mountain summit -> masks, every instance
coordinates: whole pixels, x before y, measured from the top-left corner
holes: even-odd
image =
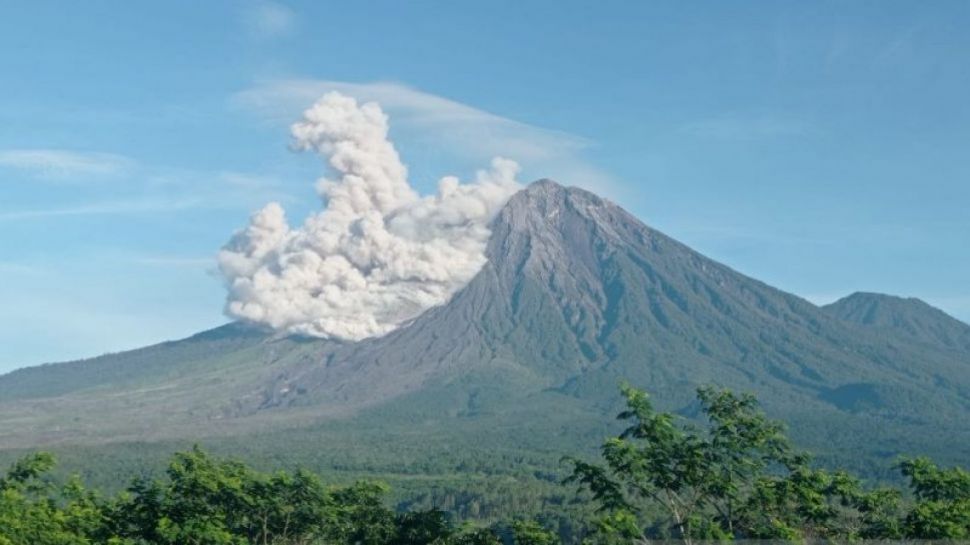
[[[966,352],[970,351],[970,326],[949,316],[943,312],[916,298],[905,298],[882,294],[857,292],[822,308],[832,315],[844,320],[884,331],[888,335],[901,335],[909,337],[915,341]]]
[[[89,360],[25,369],[0,377],[0,446],[14,446],[248,434],[282,426],[297,429],[334,423],[402,431],[422,422],[424,432],[437,437],[477,429],[503,429],[504,441],[525,445],[546,440],[601,436],[600,421],[617,400],[617,384],[625,379],[652,392],[660,405],[692,415],[695,386],[713,383],[757,394],[771,413],[791,423],[793,435],[806,446],[833,454],[858,450],[881,456],[931,450],[950,458],[970,455],[970,433],[963,422],[970,409],[970,345],[962,345],[953,320],[928,306],[919,310],[919,338],[885,335],[886,320],[859,319],[858,301],[841,302],[824,309],[735,271],[650,228],[613,203],[584,190],[541,179],[512,197],[491,224],[487,265],[445,305],[431,309],[389,335],[353,342],[275,336],[237,323],[184,340]],[[920,332],[943,332],[946,338],[930,344]]]

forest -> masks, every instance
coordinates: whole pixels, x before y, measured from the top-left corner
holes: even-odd
[[[630,544],[669,539],[689,545],[696,542],[765,539],[799,542],[823,540],[970,540],[970,473],[959,467],[941,467],[928,458],[900,458],[895,466],[900,485],[872,484],[846,471],[823,467],[791,443],[783,424],[766,416],[755,397],[712,387],[699,388],[696,395],[705,419],[698,426],[674,414],[655,410],[648,393],[631,386],[622,386],[626,409],[619,416],[626,429],[602,444],[598,460],[564,456],[560,487],[577,492],[560,505],[546,506],[545,514],[513,516],[487,523],[472,516],[458,516],[445,505],[426,507],[391,504],[387,484],[365,480],[345,485],[328,485],[320,475],[302,469],[264,472],[235,459],[213,456],[198,446],[173,454],[163,475],[137,477],[116,493],[89,487],[79,475],[62,480],[53,471],[56,461],[52,453],[38,452],[21,457],[0,476],[0,545],[72,545],[89,544],[142,545],[330,544],[337,545],[483,545]]]

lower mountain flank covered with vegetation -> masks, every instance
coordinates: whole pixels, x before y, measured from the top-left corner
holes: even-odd
[[[106,494],[87,488],[78,475],[59,483],[49,477],[55,458],[44,451],[22,457],[0,479],[0,545],[72,545],[103,543],[120,545],[179,544],[218,545],[252,544],[441,545],[553,545],[557,543],[632,544],[661,538],[681,541],[758,539],[805,540],[916,539],[970,539],[970,473],[960,468],[941,468],[926,458],[904,459],[898,465],[906,487],[868,486],[847,472],[817,468],[808,455],[792,447],[780,423],[766,417],[754,397],[708,387],[697,390],[704,426],[695,426],[670,413],[656,411],[645,391],[624,386],[626,409],[619,416],[628,426],[601,446],[601,461],[564,457],[562,486],[578,492],[566,506],[550,506],[536,517],[514,516],[485,526],[472,518],[459,523],[454,515],[442,509],[391,509],[385,484],[364,481],[342,486],[327,486],[318,475],[302,470],[262,473],[238,461],[213,457],[197,447],[173,455],[162,478],[138,477],[119,493]]]

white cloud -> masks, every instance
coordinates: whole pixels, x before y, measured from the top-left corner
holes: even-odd
[[[363,101],[376,101],[394,120],[395,132],[398,138],[420,143],[427,147],[480,163],[495,156],[514,157],[526,172],[537,177],[552,178],[567,185],[578,185],[607,195],[616,194],[616,185],[611,176],[587,160],[584,155],[595,144],[588,139],[570,133],[538,127],[494,114],[450,99],[392,82],[360,83],[310,79],[283,79],[266,81],[232,96],[231,102],[234,106],[252,112],[274,123],[284,123],[295,118],[306,105],[327,92],[336,91]]]
[[[296,25],[296,17],[294,12],[288,7],[275,2],[261,1],[247,7],[243,14],[243,22],[247,29],[252,35],[262,38],[272,38],[284,36],[294,32]]]
[[[28,172],[32,175],[49,179],[67,179],[112,176],[123,173],[131,169],[136,163],[131,159],[117,154],[93,152],[81,152],[59,149],[0,149],[0,167],[12,168]]]
[[[407,171],[388,135],[388,119],[376,102],[359,104],[354,99],[332,91],[315,103],[291,129],[295,149],[320,153],[336,177],[319,179],[316,188],[325,202],[324,210],[310,216],[300,228],[291,228],[279,203],[270,203],[252,216],[249,226],[235,235],[219,254],[219,265],[228,286],[227,315],[292,333],[357,340],[387,333],[431,307],[444,303],[476,274],[486,262],[485,247],[490,234],[487,224],[519,186],[514,177],[519,167],[512,161],[495,158],[489,171],[480,171],[473,183],[461,184],[455,176],[441,179],[435,196],[420,197],[409,184]]]

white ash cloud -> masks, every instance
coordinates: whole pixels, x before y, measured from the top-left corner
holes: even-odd
[[[335,176],[320,179],[316,186],[325,208],[307,218],[301,227],[291,228],[279,203],[271,203],[253,215],[247,228],[236,233],[219,254],[217,262],[228,286],[227,315],[291,333],[355,340],[386,334],[429,308],[443,304],[481,269],[486,261],[484,250],[489,236],[488,223],[520,185],[515,179],[519,165],[507,159],[494,158],[490,169],[479,171],[474,181],[463,184],[455,177],[441,178],[436,195],[421,198],[408,183],[407,170],[388,136],[388,119],[376,102],[358,104],[356,100],[332,91],[321,98],[291,128],[295,150],[315,151],[326,158]]]

